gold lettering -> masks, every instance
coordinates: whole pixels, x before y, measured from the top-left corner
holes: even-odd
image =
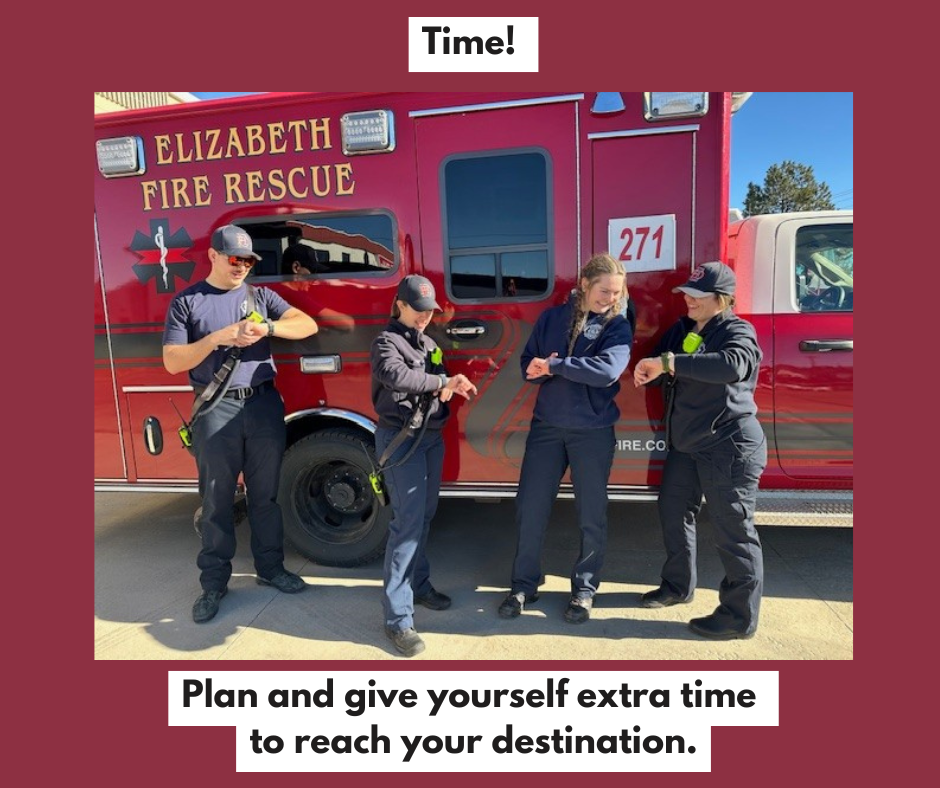
[[[194,138],[196,154],[195,155],[195,160],[199,162],[203,161],[204,159],[202,151],[202,131],[196,131],[194,134]]]
[[[177,161],[180,163],[188,163],[192,162],[192,151],[190,150],[187,155],[184,151],[183,138],[183,133],[175,133],[177,152]]]
[[[224,173],[226,194],[225,204],[236,204],[245,202],[245,198],[241,191],[241,175],[236,173]]]
[[[319,197],[324,197],[330,194],[331,188],[331,184],[330,169],[328,165],[318,165],[310,168],[312,182],[314,193]],[[320,187],[319,171],[324,173],[326,182],[325,187]]]
[[[337,186],[337,195],[353,195],[355,187],[355,182],[352,178],[352,163],[341,163],[335,165]],[[349,182],[348,189],[344,185],[344,180]]]
[[[171,154],[168,156],[170,148],[170,140],[169,135],[156,135],[155,140],[157,151],[157,164],[162,165],[172,163],[173,159]]]
[[[255,156],[263,154],[266,149],[262,126],[255,125],[245,127],[247,138],[249,156]]]
[[[331,118],[322,118],[318,120],[310,119],[311,137],[311,145],[310,150],[327,150],[331,148],[329,123]],[[323,145],[319,141],[322,134]]]
[[[269,195],[271,200],[276,201],[280,201],[285,197],[287,189],[284,180],[282,169],[275,169],[270,171],[268,176],[269,186]]]
[[[232,158],[233,156],[232,151],[234,147],[237,151],[236,156],[241,157],[245,157],[245,152],[243,148],[237,127],[229,127],[228,143],[225,158]]]
[[[193,178],[195,197],[195,205],[198,207],[203,207],[211,204],[211,195],[209,192],[208,176],[200,175]]]
[[[209,152],[206,158],[208,160],[220,160],[222,156],[221,146],[217,146],[220,136],[220,129],[213,129],[205,131],[208,140],[209,142]]]
[[[286,152],[286,142],[279,146],[277,145],[283,138],[285,129],[282,122],[268,124],[269,137],[270,143],[270,154],[281,154]]]
[[[263,202],[265,197],[266,191],[263,187],[264,180],[261,171],[253,171],[245,173],[248,186],[248,202]],[[255,190],[260,188],[260,193]]]
[[[288,121],[288,130],[294,134],[294,152],[301,152],[304,150],[302,140],[302,133],[306,128],[306,123],[303,121]]]
[[[192,204],[188,196],[187,191],[188,181],[184,178],[173,178],[171,180],[173,191],[173,208],[188,207],[192,207]]]
[[[294,179],[295,175],[303,175],[304,169],[299,167],[290,170],[288,174],[288,187],[292,196],[297,199],[302,199],[308,196],[308,191],[305,185],[302,192],[297,189],[294,184]]]
[[[156,194],[156,181],[145,181],[141,183],[144,205],[143,211],[152,211],[151,200]]]

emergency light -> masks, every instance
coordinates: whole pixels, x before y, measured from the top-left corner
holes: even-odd
[[[647,121],[657,121],[685,117],[697,117],[704,116],[708,110],[708,92],[649,92],[644,94],[644,115]]]

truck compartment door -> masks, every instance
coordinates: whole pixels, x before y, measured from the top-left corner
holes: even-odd
[[[451,110],[446,107],[414,112],[421,227],[420,255],[425,273],[434,283],[445,312],[427,331],[443,348],[449,371],[466,373],[478,386],[480,394],[473,402],[454,402],[455,415],[445,432],[447,444],[444,479],[475,484],[516,484],[536,390],[524,381],[518,360],[538,315],[546,308],[563,302],[575,282],[578,266],[577,96],[555,97],[542,104],[503,102]]]

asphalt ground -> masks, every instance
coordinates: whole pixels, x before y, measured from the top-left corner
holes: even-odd
[[[717,588],[723,574],[705,508],[699,529],[699,586],[693,603],[654,611],[639,607],[639,595],[657,585],[663,554],[655,503],[611,503],[609,513],[609,541],[602,585],[589,622],[571,626],[561,618],[569,595],[569,572],[578,552],[578,533],[573,502],[557,501],[542,556],[546,580],[539,600],[515,620],[501,620],[495,611],[506,593],[515,542],[514,503],[443,499],[432,527],[428,548],[435,588],[453,597],[453,606],[444,612],[417,608],[415,624],[428,646],[415,660],[542,660],[853,659],[853,531],[851,527],[759,526],[765,558],[765,587],[760,628],[752,640],[707,642],[687,630],[688,619],[709,614],[717,604]],[[200,544],[192,524],[196,494],[130,493],[95,494],[95,658],[105,660],[370,660],[401,659],[384,636],[381,606],[382,562],[352,569],[318,566],[288,547],[285,567],[302,576],[310,587],[300,594],[286,595],[256,583],[249,547],[249,525],[240,524],[233,576],[217,617],[201,626],[192,622],[191,607],[200,590],[195,560]]]

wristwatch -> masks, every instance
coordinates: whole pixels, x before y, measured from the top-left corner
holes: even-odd
[[[670,365],[670,352],[665,352],[661,354],[661,360],[664,374],[671,374]]]
[[[439,373],[438,375],[440,382],[440,390],[446,388],[448,382],[448,378],[444,373]]]
[[[265,319],[265,323],[268,329],[268,337],[271,337],[275,335],[275,327],[273,321],[269,319]]]

